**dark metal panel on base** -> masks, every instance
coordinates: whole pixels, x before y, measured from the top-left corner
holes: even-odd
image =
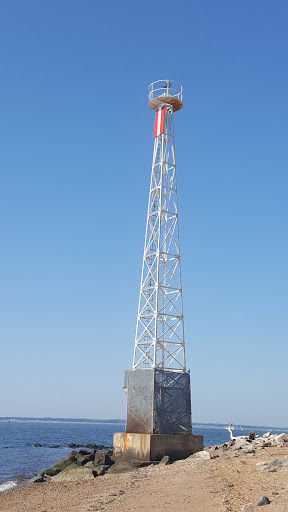
[[[192,432],[191,417],[190,377],[189,373],[166,371],[168,370],[155,370],[154,383],[154,433],[165,434],[187,434]]]

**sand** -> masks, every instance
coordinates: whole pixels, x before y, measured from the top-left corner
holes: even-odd
[[[273,473],[265,473],[257,471],[260,465],[277,457],[281,458],[288,454],[288,447],[279,448],[266,448],[253,455],[241,454],[241,451],[224,453],[218,458],[210,460],[183,460],[167,466],[161,465],[142,468],[132,472],[118,475],[108,474],[88,481],[70,482],[54,482],[36,483],[0,494],[0,512],[80,512],[115,511],[176,512],[184,511],[197,512],[239,512],[244,504],[253,503],[249,511],[263,510],[255,505],[255,500],[262,495],[268,496],[271,502],[267,507],[267,512],[288,512],[288,471],[282,468]]]

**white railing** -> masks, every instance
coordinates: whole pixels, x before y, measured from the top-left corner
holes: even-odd
[[[176,98],[181,101],[183,100],[183,88],[178,82],[166,80],[159,80],[150,84],[148,88],[149,92],[149,101],[150,101],[159,97],[168,96]]]

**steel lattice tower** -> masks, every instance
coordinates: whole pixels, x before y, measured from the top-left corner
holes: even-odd
[[[203,436],[192,436],[190,385],[190,374],[186,371],[180,257],[174,133],[173,115],[182,108],[182,86],[176,82],[162,81],[153,82],[149,87],[149,107],[155,111],[154,146],[143,260],[134,353],[132,370],[126,371],[124,388],[127,394],[127,415],[125,432],[115,433],[113,441],[113,455],[142,460],[160,460],[164,455],[168,455],[174,460],[185,457],[203,449]]]
[[[156,111],[155,130],[155,137],[145,239],[140,292],[133,363],[133,369],[149,368],[181,372],[186,372],[185,355],[182,294],[178,217],[174,131],[174,112],[182,107],[182,87],[175,82],[159,81],[149,85],[149,107]],[[160,114],[162,118],[162,129],[161,124]]]

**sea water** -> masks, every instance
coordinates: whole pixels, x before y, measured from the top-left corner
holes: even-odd
[[[33,477],[42,469],[53,466],[57,460],[65,457],[72,449],[66,446],[71,443],[85,447],[89,443],[111,447],[113,443],[113,432],[125,432],[125,422],[121,420],[107,421],[51,419],[28,419],[0,418],[0,492],[10,489]],[[193,435],[204,435],[204,445],[207,446],[224,443],[230,440],[228,431],[220,424],[193,424]],[[252,430],[261,435],[269,430],[273,433],[279,433],[285,431],[276,427],[236,426],[233,435],[246,435]],[[40,447],[32,446],[39,443]]]
[[[107,447],[111,447],[113,443],[113,433],[117,431],[121,432],[125,430],[125,421],[104,422],[52,420],[40,420],[0,419],[0,492],[6,489],[7,485],[13,486],[13,482],[20,484],[23,480],[32,478],[40,470],[54,465],[56,461],[66,456],[72,449],[66,446],[71,443],[85,447],[89,443],[93,443]],[[32,446],[40,443],[40,447]]]

